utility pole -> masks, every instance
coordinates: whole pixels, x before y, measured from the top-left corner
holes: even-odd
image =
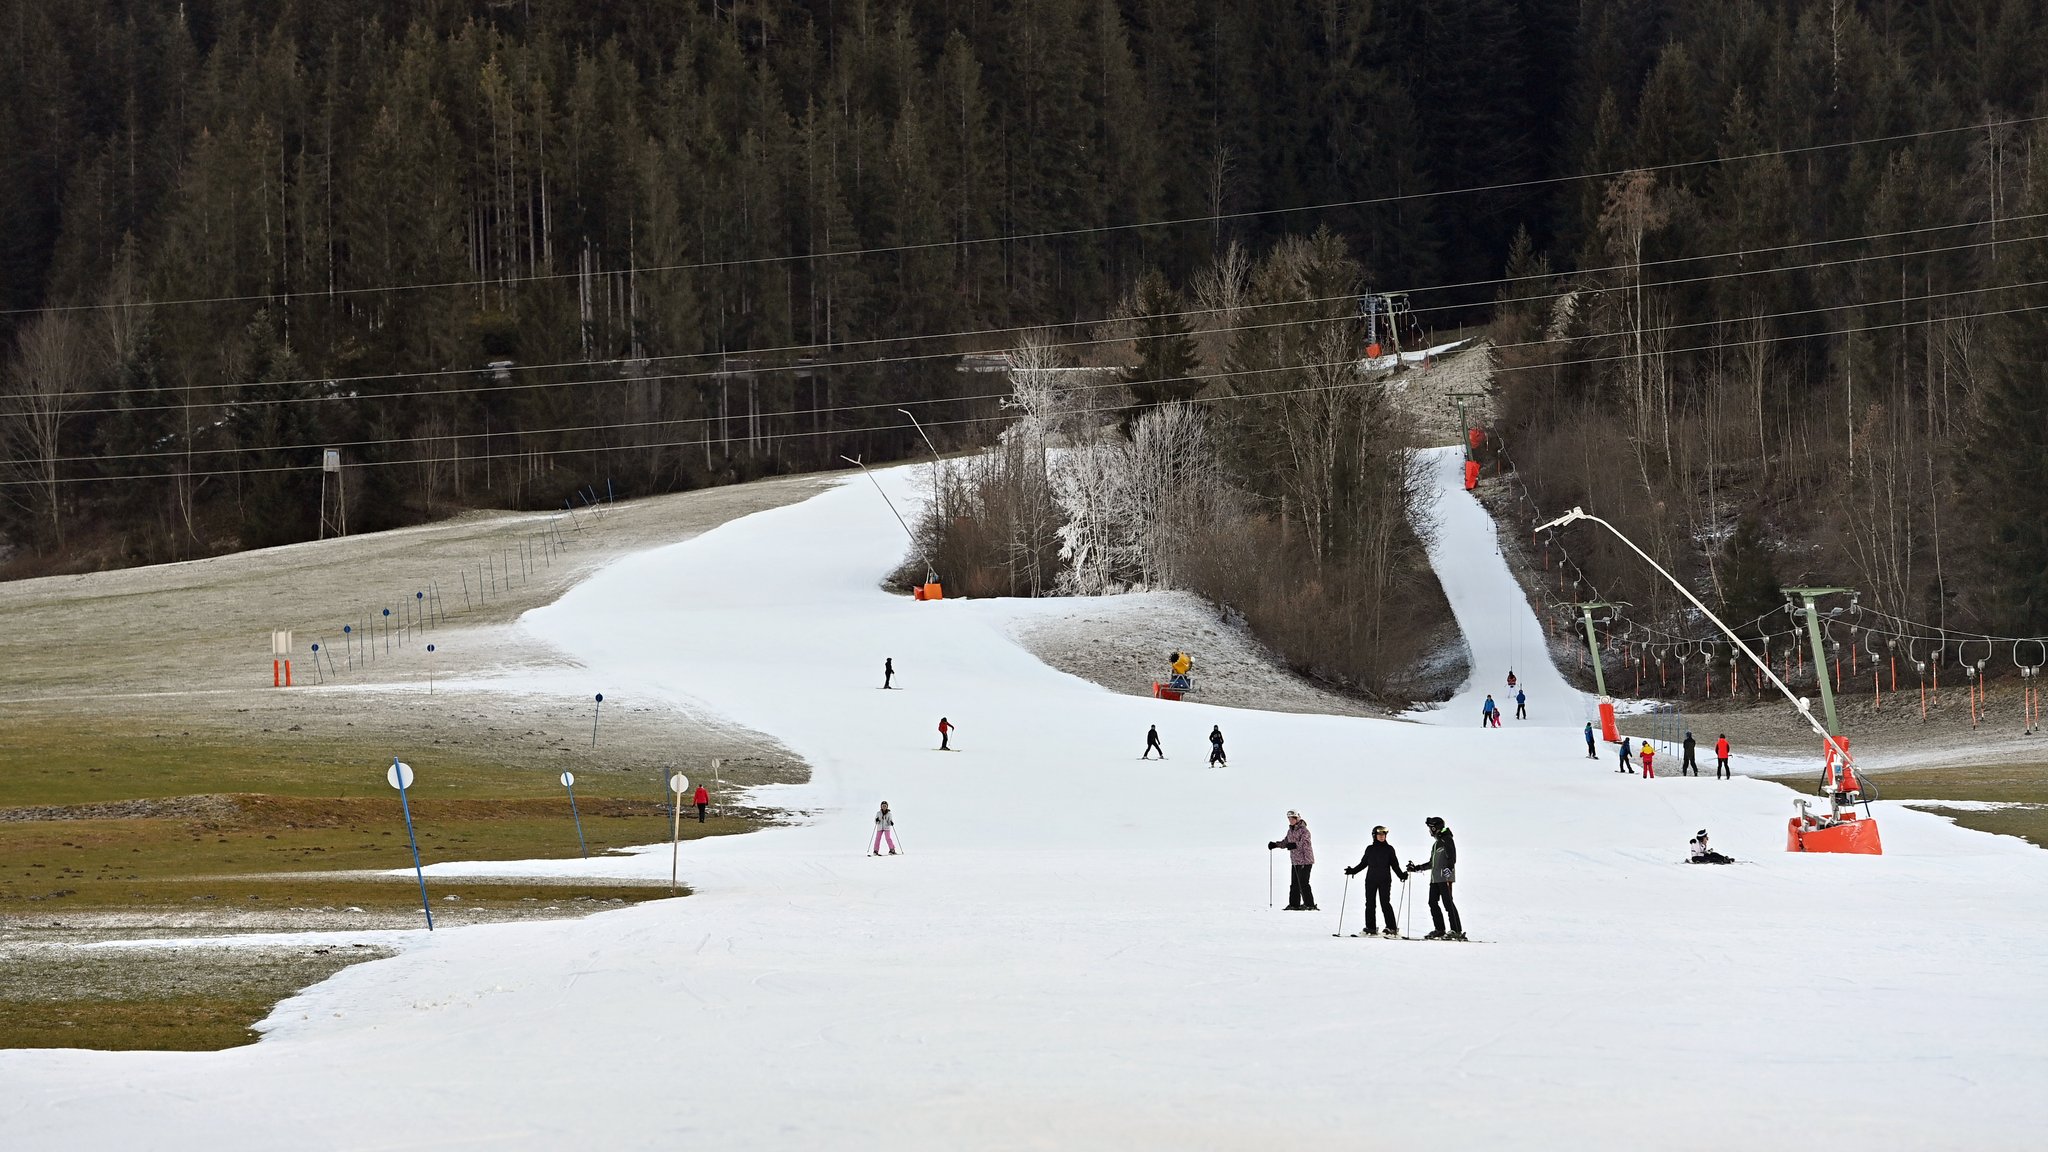
[[[1600,609],[1611,609],[1611,605],[1598,601],[1590,601],[1577,604],[1582,615],[1596,687],[1596,692],[1603,700],[1607,700],[1607,691],[1605,687],[1603,666],[1592,613]]]
[[[1815,602],[1817,597],[1837,594],[1858,595],[1853,589],[1838,587],[1792,587],[1781,589],[1786,596],[1799,598],[1807,626],[1816,678],[1822,702],[1828,736],[1839,736],[1841,732],[1838,722],[1833,693]]]

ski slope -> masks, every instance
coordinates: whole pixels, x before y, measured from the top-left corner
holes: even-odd
[[[1372,1147],[1621,1149],[2039,1147],[2044,1103],[2048,853],[1881,804],[1887,857],[1788,856],[1781,848],[1791,795],[1762,781],[1625,777],[1584,758],[1577,698],[1530,644],[1486,515],[1452,483],[1439,495],[1434,558],[1473,650],[1475,681],[1427,724],[1230,710],[1121,696],[1042,666],[1005,637],[1011,603],[910,601],[876,587],[901,555],[902,530],[864,481],[616,563],[525,623],[584,662],[620,696],[694,703],[781,738],[815,767],[812,783],[759,796],[808,813],[802,825],[692,844],[682,867],[697,896],[574,920],[414,934],[401,957],[356,967],[278,1007],[262,1044],[218,1054],[0,1052],[0,1126],[11,1148],[511,1148],[972,1149]],[[1381,822],[1406,860],[1423,857],[1425,816],[1443,815],[1458,834],[1466,945],[1334,938],[1344,866]],[[1294,807],[1317,836],[1319,914],[1269,909],[1268,863],[1284,903],[1285,860],[1264,851]],[[1476,702],[1515,658],[1537,719],[1482,732]],[[464,867],[475,874],[581,870],[665,877],[665,845],[633,858]],[[864,856],[873,808],[890,800],[907,856]],[[1676,863],[1700,826],[1748,866],[1699,869]],[[1229,738],[1230,768],[1202,767],[1212,722]],[[1175,760],[1136,759],[1153,722]],[[881,475],[897,500],[915,502],[915,472]],[[957,753],[935,752],[940,714],[960,725]],[[903,691],[878,692],[883,657],[894,657]],[[403,750],[427,780],[430,750]],[[1420,882],[1409,927],[1427,924]]]

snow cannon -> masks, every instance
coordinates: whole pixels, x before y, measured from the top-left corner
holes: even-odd
[[[1874,818],[1856,813],[1854,805],[1869,801],[1865,787],[1855,775],[1848,754],[1848,738],[1834,735],[1828,742],[1823,776],[1819,792],[1830,801],[1830,812],[1825,815],[1813,814],[1806,799],[1795,802],[1800,814],[1788,822],[1787,851],[1882,855],[1882,848],[1878,825]]]
[[[1153,681],[1152,687],[1154,698],[1178,701],[1186,694],[1194,690],[1191,677],[1192,659],[1188,654],[1176,651],[1169,655],[1169,675],[1164,682]]]

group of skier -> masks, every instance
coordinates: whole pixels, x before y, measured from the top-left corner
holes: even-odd
[[[1527,695],[1520,687],[1516,674],[1510,669],[1506,679],[1507,688],[1514,693],[1513,698],[1516,705],[1516,720],[1527,720]],[[1489,693],[1482,704],[1482,727],[1490,727],[1497,728],[1501,726],[1503,709]]]
[[[1213,725],[1208,738],[1211,748],[1208,763],[1210,767],[1227,766],[1227,758],[1224,748],[1224,738],[1219,725]],[[1150,759],[1155,752],[1162,761],[1166,758],[1156,724],[1148,728],[1144,753],[1141,754],[1141,759]]]
[[[1383,935],[1390,938],[1400,935],[1390,891],[1395,878],[1406,882],[1411,874],[1426,872],[1429,878],[1429,906],[1434,929],[1422,939],[1467,940],[1453,897],[1457,853],[1453,834],[1443,818],[1432,816],[1424,822],[1433,841],[1428,862],[1403,864],[1388,840],[1389,830],[1383,825],[1372,829],[1372,839],[1357,864],[1344,870],[1347,877],[1364,873],[1366,925],[1360,936]],[[1311,831],[1298,811],[1287,812],[1288,831],[1280,839],[1268,842],[1268,850],[1287,849],[1290,863],[1289,901],[1285,910],[1318,911],[1310,881],[1314,860]],[[1385,930],[1377,928],[1379,912],[1384,914]]]
[[[1619,742],[1617,756],[1617,773],[1636,773],[1632,760],[1639,761],[1643,779],[1655,779],[1655,747],[1649,739],[1641,739],[1639,747],[1632,747],[1630,738],[1623,736]],[[1696,741],[1692,732],[1686,731],[1681,743],[1682,753],[1680,775],[1698,776],[1699,770],[1696,760]],[[1724,732],[1715,743],[1716,779],[1732,778],[1732,770],[1729,765],[1730,744]],[[1584,730],[1589,759],[1596,759],[1594,727],[1588,721]]]

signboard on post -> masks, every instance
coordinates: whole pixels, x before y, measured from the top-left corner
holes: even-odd
[[[339,473],[341,469],[340,453],[338,449],[329,448],[323,451],[322,460],[322,471],[326,473]]]

